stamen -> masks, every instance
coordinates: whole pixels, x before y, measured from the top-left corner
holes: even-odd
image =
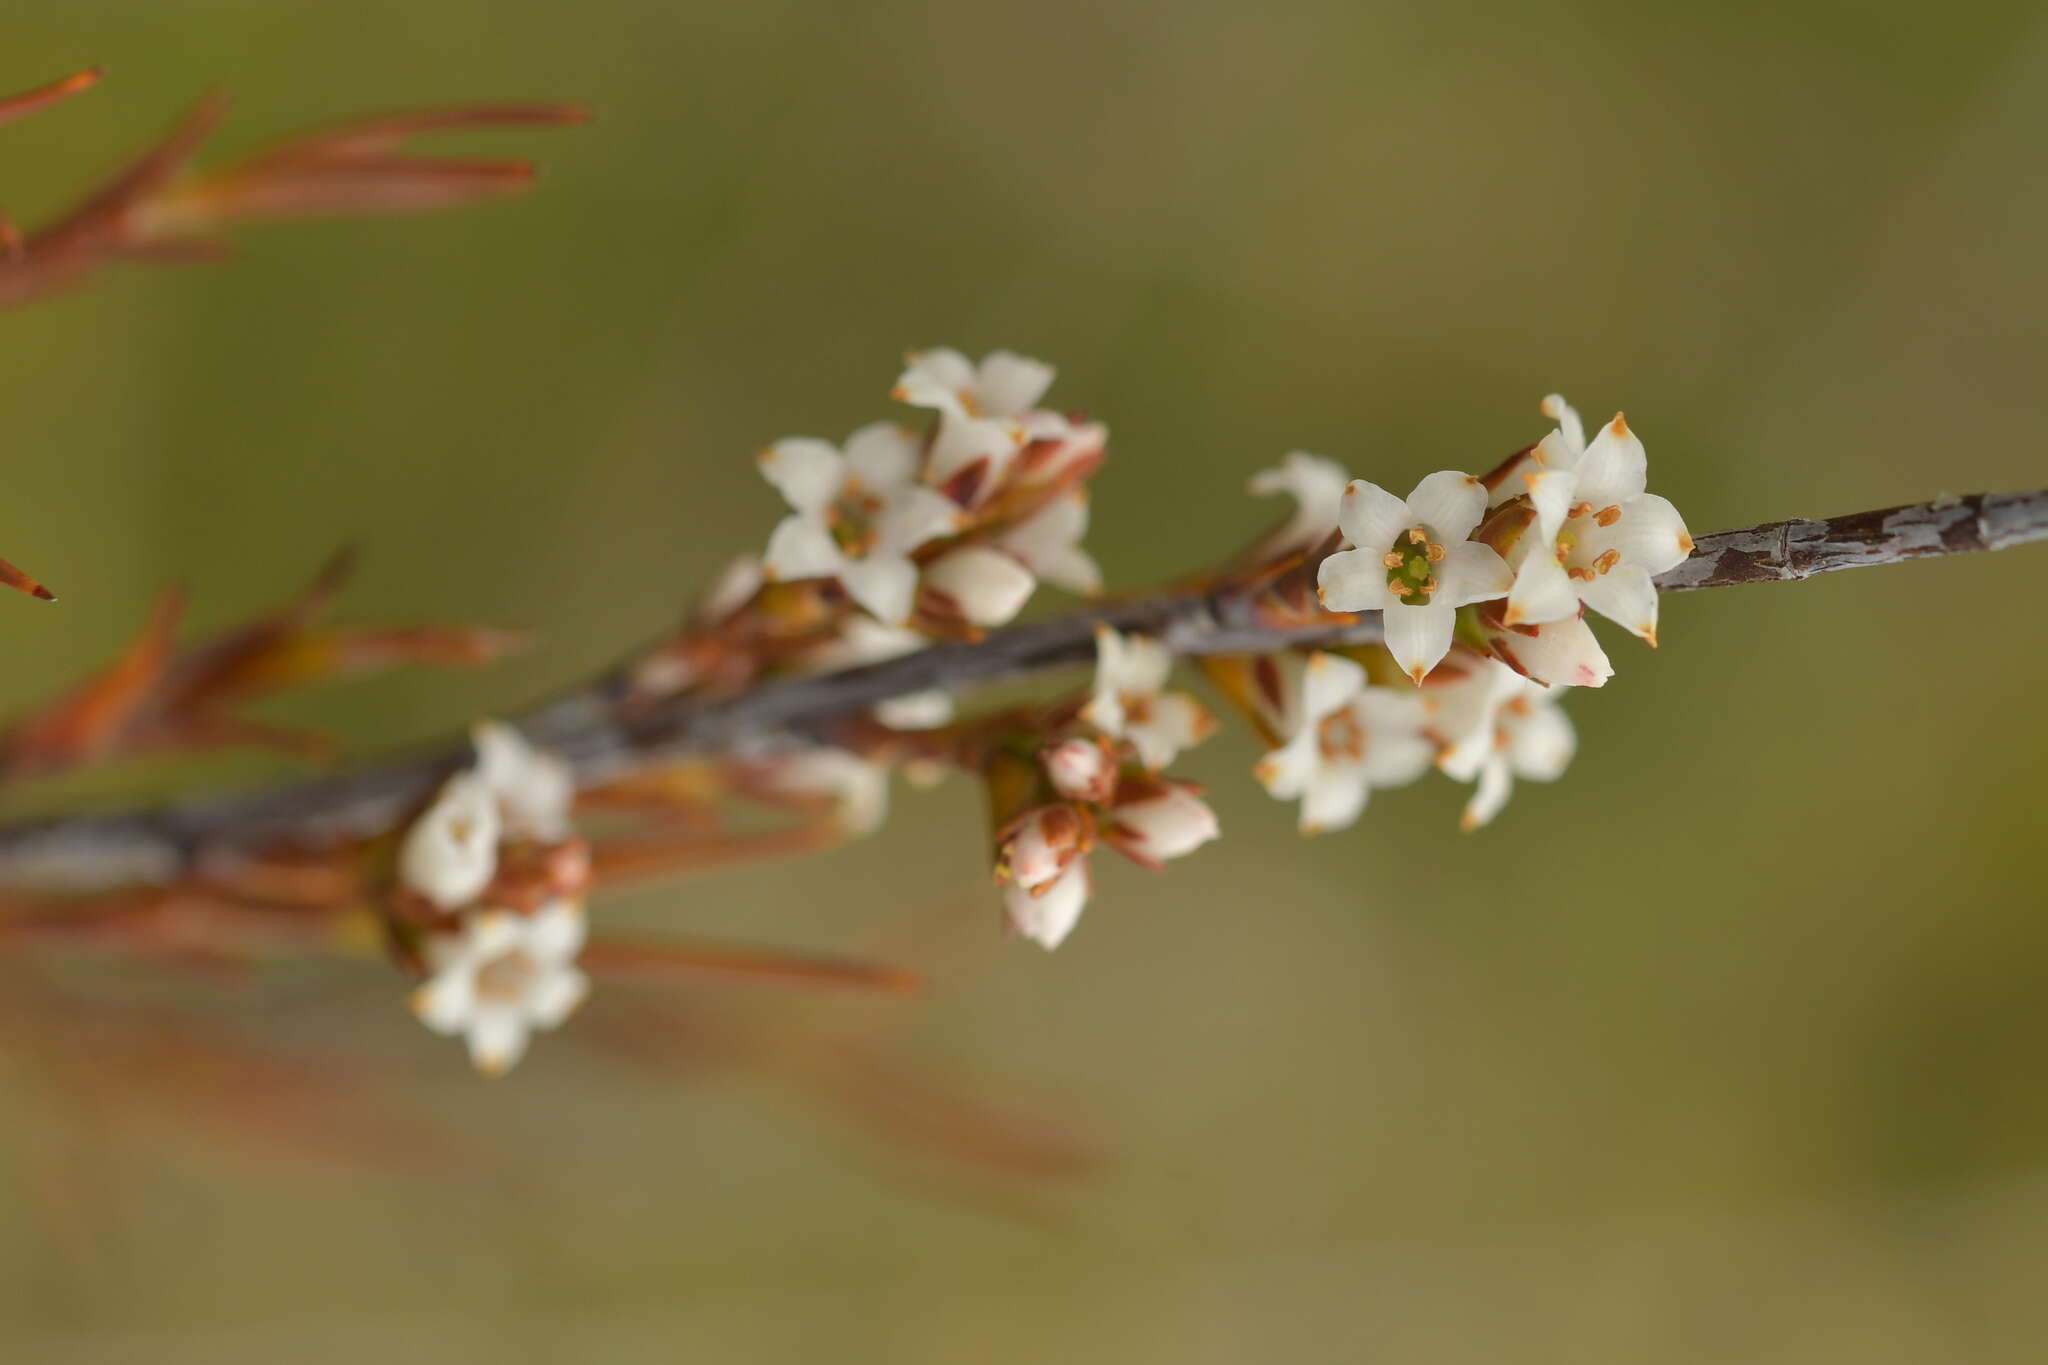
[[[1419,527],[1408,529],[1406,535],[1410,544],[1427,545],[1428,541],[1425,531]]]
[[[1586,516],[1592,513],[1592,506],[1589,502],[1581,501],[1570,505],[1567,514],[1568,519],[1574,519]]]
[[[1399,569],[1405,564],[1405,558],[1399,551],[1390,551],[1383,556],[1382,563],[1387,569]]]
[[[1592,581],[1596,576],[1593,570],[1585,567],[1569,567],[1566,571],[1568,576],[1575,580]]]
[[[1618,563],[1620,558],[1618,550],[1610,548],[1597,557],[1593,562],[1592,568],[1600,574],[1606,574]]]
[[[1622,515],[1622,510],[1619,505],[1609,505],[1598,512],[1595,516],[1595,520],[1598,525],[1604,527],[1613,525]]]
[[[1439,563],[1445,558],[1447,551],[1442,544],[1432,541],[1427,544],[1425,556],[1429,563]]]
[[[1438,583],[1433,575],[1422,583],[1418,590],[1425,596],[1432,595],[1438,588]]]

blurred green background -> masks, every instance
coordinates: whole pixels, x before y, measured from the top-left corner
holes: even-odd
[[[2048,1335],[2048,875],[2041,549],[1670,600],[1659,652],[1610,636],[1615,683],[1571,700],[1582,752],[1560,786],[1523,788],[1494,828],[1459,836],[1460,790],[1438,779],[1378,799],[1358,830],[1309,843],[1248,780],[1241,735],[1196,754],[1228,836],[1161,879],[1106,865],[1097,903],[1057,957],[1002,937],[968,789],[902,794],[887,833],[844,852],[599,904],[613,921],[887,956],[933,975],[924,1001],[846,1001],[761,986],[607,990],[507,1082],[487,1085],[403,1013],[398,982],[373,965],[304,963],[228,989],[111,964],[59,964],[81,1004],[9,1039],[1,1115],[0,1352],[10,1360],[1427,1361],[2028,1361]],[[102,88],[0,136],[5,205],[34,223],[215,84],[238,100],[221,150],[344,113],[473,99],[579,98],[596,122],[473,144],[546,162],[533,196],[442,216],[253,231],[227,268],[125,271],[4,318],[8,493],[0,547],[64,594],[59,608],[0,601],[11,709],[104,659],[172,578],[218,623],[282,595],[344,539],[367,552],[347,613],[536,626],[545,645],[485,674],[403,676],[276,705],[374,752],[527,703],[660,630],[727,556],[759,545],[779,507],[748,455],[778,434],[838,435],[878,415],[906,346],[1016,347],[1062,366],[1054,397],[1112,424],[1091,542],[1116,583],[1140,584],[1218,557],[1270,518],[1241,482],[1290,447],[1321,451],[1398,488],[1443,465],[1480,468],[1543,431],[1535,400],[1559,388],[1595,419],[1623,406],[1695,530],[2047,481],[2048,23],[2038,6],[954,4],[105,1],[9,8],[6,88],[105,61]],[[77,1104],[39,1058],[59,1041],[98,1049],[94,1004],[136,999],[258,1043],[293,1077],[357,1069],[351,1098],[264,1142],[144,1056],[126,1093]],[[172,779],[156,767],[103,779],[87,798]],[[433,1140],[368,1136],[418,1119]]]

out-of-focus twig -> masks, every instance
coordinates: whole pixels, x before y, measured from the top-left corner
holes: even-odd
[[[1380,628],[1371,614],[1283,626],[1262,624],[1245,592],[1226,589],[1181,591],[1092,606],[1061,617],[995,631],[975,643],[944,644],[884,662],[814,676],[757,683],[734,695],[711,699],[688,695],[650,703],[635,697],[620,670],[534,710],[520,722],[531,739],[569,759],[581,784],[596,785],[688,755],[724,752],[778,740],[821,740],[883,700],[935,689],[956,689],[1088,662],[1097,623],[1147,633],[1181,655],[1252,652],[1299,644],[1371,642]],[[468,742],[330,778],[155,807],[0,824],[0,884],[84,886],[182,878],[216,857],[233,862],[269,848],[321,849],[373,838],[394,828],[447,774],[472,761]],[[1988,550],[2048,539],[2048,490],[1959,497],[1818,521],[1775,522],[1699,536],[1693,556],[1657,581],[1668,592],[1802,578],[1834,570]]]

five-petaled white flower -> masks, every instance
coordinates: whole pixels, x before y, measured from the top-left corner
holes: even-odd
[[[773,531],[763,559],[766,572],[779,579],[836,578],[856,602],[886,624],[901,625],[910,617],[919,575],[910,555],[919,547],[961,529],[962,510],[943,494],[916,481],[922,447],[915,435],[889,422],[879,422],[860,428],[849,437],[843,449],[815,438],[790,438],[778,442],[760,455],[761,470],[794,510]]]
[[[1367,686],[1364,668],[1352,659],[1320,652],[1311,655],[1303,669],[1291,736],[1281,748],[1269,752],[1254,769],[1256,777],[1274,797],[1301,800],[1299,827],[1306,834],[1344,828],[1354,822],[1363,810],[1371,788],[1403,785],[1417,779],[1430,765],[1434,750],[1422,733],[1423,712],[1416,692]]]
[[[1203,740],[1218,727],[1215,719],[1190,693],[1163,690],[1173,664],[1172,654],[1155,641],[1138,633],[1126,637],[1107,625],[1096,626],[1097,668],[1092,694],[1080,716],[1107,735],[1129,740],[1146,767],[1156,771],[1168,765],[1181,751]]]
[[[520,1060],[533,1029],[552,1029],[566,1019],[588,994],[588,978],[573,965],[586,937],[582,907],[574,901],[556,899],[528,916],[504,909],[482,909],[466,915],[459,932],[430,936],[423,946],[432,975],[411,999],[416,1015],[438,1034],[465,1034],[473,1064],[486,1075],[501,1075]]]
[[[1576,742],[1573,726],[1557,704],[1557,692],[1525,678],[1494,660],[1477,660],[1471,673],[1452,683],[1424,688],[1421,695],[1429,730],[1443,743],[1436,764],[1448,777],[1478,784],[1462,815],[1461,827],[1470,831],[1492,820],[1508,799],[1514,778],[1548,782],[1560,776],[1574,753]]]
[[[1675,507],[1665,498],[1645,493],[1646,457],[1642,444],[1619,414],[1586,446],[1576,413],[1553,394],[1545,405],[1561,422],[1526,463],[1522,475],[1535,515],[1511,553],[1516,572],[1504,619],[1508,625],[1557,621],[1578,613],[1581,602],[1654,645],[1656,641],[1657,599],[1654,576],[1678,565],[1690,554],[1694,543]]]
[[[1050,365],[1006,350],[991,352],[977,365],[952,348],[937,348],[909,355],[908,366],[891,392],[900,401],[940,412],[940,424],[934,437],[927,473],[933,485],[951,488],[953,480],[979,461],[988,462],[981,476],[973,479],[962,501],[977,501],[999,482],[1017,452],[1034,437],[1063,435],[1068,425],[1063,418],[1036,407],[1056,373]]]
[[[502,823],[497,799],[483,777],[472,769],[453,775],[442,787],[434,803],[409,826],[399,851],[398,872],[400,883],[443,909],[455,909],[475,901],[495,875]]]
[[[1504,596],[1512,584],[1512,572],[1492,547],[1465,539],[1484,516],[1487,493],[1476,478],[1452,470],[1427,475],[1405,501],[1366,481],[1354,480],[1341,499],[1339,524],[1353,548],[1330,555],[1319,567],[1319,593],[1325,606],[1335,611],[1381,611],[1387,650],[1418,684],[1450,648],[1458,606]]]
[[[1260,543],[1261,554],[1268,559],[1318,546],[1338,529],[1340,507],[1351,478],[1342,466],[1326,458],[1298,451],[1287,454],[1279,464],[1259,472],[1250,479],[1247,490],[1256,496],[1288,495],[1297,505],[1289,520]]]
[[[477,772],[499,805],[504,835],[553,843],[570,834],[569,816],[574,800],[574,778],[568,763],[557,755],[535,748],[514,728],[498,721],[481,721],[471,731],[478,756]]]

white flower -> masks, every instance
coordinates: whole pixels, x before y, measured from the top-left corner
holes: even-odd
[[[1418,684],[1450,648],[1458,606],[1504,596],[1512,584],[1512,572],[1494,549],[1466,539],[1485,512],[1486,493],[1477,479],[1453,470],[1425,476],[1406,501],[1365,480],[1354,481],[1341,499],[1339,525],[1354,548],[1330,555],[1319,567],[1319,593],[1325,606],[1335,611],[1381,611],[1387,649]]]
[[[1005,915],[1017,932],[1048,950],[1056,949],[1074,928],[1093,888],[1086,858],[1075,859],[1057,878],[1032,891],[1012,882],[1004,891]]]
[[[1548,782],[1561,775],[1574,753],[1576,741],[1571,723],[1558,706],[1556,691],[1531,681],[1496,661],[1484,660],[1467,677],[1446,686],[1426,688],[1421,695],[1430,728],[1446,746],[1437,757],[1438,768],[1456,780],[1477,783],[1477,789],[1465,808],[1460,825],[1469,832],[1490,821],[1507,801],[1515,777]]]
[[[999,626],[1012,620],[1031,597],[1037,582],[1031,571],[1016,558],[986,546],[968,545],[949,551],[924,569],[924,585],[947,596],[969,623],[981,627]]]
[[[515,729],[498,721],[480,721],[471,734],[478,754],[477,772],[500,807],[504,835],[554,843],[570,834],[569,814],[574,801],[575,783],[569,764],[559,756],[536,749]]]
[[[1116,805],[1104,812],[1103,839],[1125,855],[1144,866],[1159,868],[1165,861],[1186,855],[1220,835],[1220,825],[1212,809],[1185,783],[1160,783],[1159,790]]]
[[[824,670],[835,670],[888,660],[921,651],[931,644],[930,638],[915,630],[887,625],[866,616],[851,616],[842,623],[835,638],[807,655],[808,663]],[[874,716],[884,725],[900,730],[932,729],[948,723],[954,716],[953,698],[943,689],[901,695],[875,705]]]
[[[785,794],[804,797],[827,797],[835,803],[838,827],[849,837],[861,837],[877,831],[887,818],[889,768],[841,749],[817,748],[776,756],[765,766],[770,787]]]
[[[1004,349],[989,353],[978,366],[954,349],[938,348],[909,355],[908,364],[892,392],[897,400],[940,412],[926,473],[932,485],[953,489],[953,481],[980,461],[987,461],[983,471],[961,490],[962,501],[971,505],[999,484],[1016,454],[1033,438],[1066,436],[1069,424],[1056,414],[1041,412],[1037,405],[1054,378],[1053,367]]]
[[[529,916],[502,909],[480,910],[467,916],[459,933],[429,937],[424,947],[433,975],[412,997],[412,1007],[423,1023],[440,1034],[464,1034],[474,1063],[483,1074],[496,1076],[510,1069],[523,1056],[531,1030],[556,1028],[588,995],[588,978],[573,965],[586,937],[581,905],[556,899]]]
[[[1690,553],[1694,542],[1670,501],[1645,492],[1646,458],[1643,446],[1618,413],[1587,447],[1572,449],[1579,426],[1575,412],[1557,402],[1570,420],[1543,442],[1523,477],[1536,515],[1514,548],[1515,577],[1504,618],[1507,625],[1556,621],[1579,612],[1581,602],[1655,645],[1658,595],[1652,577],[1681,563]]]
[[[1216,719],[1188,692],[1162,690],[1172,668],[1173,656],[1153,639],[1136,634],[1127,637],[1100,623],[1096,628],[1097,668],[1092,695],[1080,716],[1107,735],[1129,740],[1146,766],[1155,771],[1167,766],[1183,749],[1193,746],[1215,730]]]
[[[763,560],[766,573],[780,579],[836,578],[857,603],[884,622],[901,625],[912,611],[918,572],[909,555],[922,545],[957,531],[963,521],[959,507],[938,491],[915,482],[920,449],[915,435],[884,421],[864,427],[850,435],[843,450],[814,438],[790,438],[776,443],[760,456],[761,470],[794,510],[773,531]]]
[[[1058,497],[998,537],[995,544],[1017,558],[1036,576],[1069,591],[1092,596],[1102,591],[1102,577],[1097,563],[1080,545],[1089,523],[1089,504],[1086,492],[1077,488]]]
[[[1600,687],[1615,671],[1583,616],[1574,615],[1538,626],[1522,626],[1488,631],[1488,643],[1492,654],[1518,672],[1547,685]]]
[[[909,404],[973,418],[1023,419],[1034,411],[1056,374],[1052,366],[1006,350],[991,351],[977,366],[952,348],[937,348],[909,355],[907,368],[898,379],[892,396]]]
[[[1301,800],[1300,827],[1305,834],[1347,827],[1362,813],[1370,788],[1403,785],[1416,779],[1429,767],[1434,751],[1421,732],[1423,714],[1417,693],[1367,686],[1364,669],[1354,660],[1319,652],[1310,656],[1302,672],[1300,697],[1291,737],[1284,746],[1267,754],[1254,769],[1258,779],[1276,798]]]
[[[1296,501],[1296,508],[1290,519],[1261,543],[1261,551],[1267,558],[1302,551],[1319,545],[1338,529],[1340,506],[1350,480],[1342,466],[1325,458],[1298,451],[1286,454],[1279,465],[1258,472],[1249,480],[1248,491],[1257,496],[1288,495]]]
[[[397,872],[401,883],[445,910],[471,904],[495,876],[501,824],[499,808],[490,788],[479,773],[465,770],[448,779],[434,802],[409,828],[400,847]]]
[[[1115,760],[1106,748],[1104,741],[1074,737],[1048,748],[1041,756],[1042,765],[1055,790],[1070,800],[1100,805],[1107,802],[1113,794],[1119,776]]]

